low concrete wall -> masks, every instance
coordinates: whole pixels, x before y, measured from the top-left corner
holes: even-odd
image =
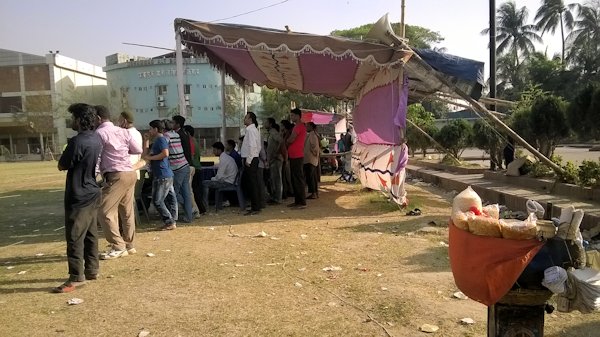
[[[476,167],[478,168],[463,167],[448,165],[440,163],[431,162],[410,158],[409,160],[409,164],[430,168],[443,171],[453,172],[461,174],[480,174],[489,170],[486,168],[482,168]]]
[[[424,168],[410,165],[407,169],[407,173],[424,181],[435,185],[446,190],[454,190],[459,192],[470,186],[485,201],[492,203],[497,203],[505,206],[514,211],[526,211],[526,201],[530,199],[534,199],[540,203],[547,211],[550,204],[552,205],[552,216],[559,216],[563,207],[573,204],[577,208],[582,208],[586,212],[581,225],[582,229],[587,229],[600,224],[600,212],[593,205],[585,204],[563,197],[543,191],[536,192],[531,189],[521,189],[511,179],[511,184],[491,184],[482,176],[470,178],[464,177],[460,180],[453,177],[451,173],[435,171],[428,168]]]
[[[550,193],[567,196],[578,199],[600,201],[600,189],[594,189],[586,187],[577,186],[572,184],[558,183],[552,180],[544,179],[540,179],[523,176],[519,177],[507,176],[501,172],[487,171],[483,173],[485,179],[493,180],[523,187],[525,188],[534,189],[544,193]]]

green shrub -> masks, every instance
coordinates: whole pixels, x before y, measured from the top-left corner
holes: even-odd
[[[584,160],[579,168],[579,181],[582,186],[600,186],[600,161],[597,162],[593,161]]]
[[[554,177],[554,171],[547,165],[542,162],[538,161],[531,164],[529,175],[530,174],[532,177],[537,178],[543,178]]]
[[[557,176],[560,182],[571,184],[577,184],[579,180],[579,169],[573,162],[569,161],[565,164],[567,165],[561,166],[564,172],[558,173],[557,172]]]

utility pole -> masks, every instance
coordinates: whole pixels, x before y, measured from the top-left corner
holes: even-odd
[[[489,7],[489,41],[490,63],[489,90],[489,97],[495,99],[496,97],[496,9],[495,0],[490,0]],[[495,170],[497,165],[501,165],[500,163],[496,163],[492,158],[497,157],[491,154],[490,159],[490,169]],[[496,111],[496,105],[490,105],[490,111]]]
[[[401,13],[400,32],[401,34],[399,35],[403,38],[405,38],[406,33],[405,28],[405,0],[401,0]]]
[[[492,98],[496,98],[496,9],[495,0],[490,0],[489,5],[489,38],[490,60],[490,67],[489,88],[490,86],[489,97]],[[494,111],[496,110],[494,105],[490,105],[490,110]]]

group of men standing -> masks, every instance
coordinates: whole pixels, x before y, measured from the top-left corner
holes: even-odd
[[[266,145],[261,140],[256,116],[252,111],[246,114],[244,121],[246,127],[240,153],[243,160],[242,184],[245,194],[249,196],[251,207],[244,215],[253,215],[259,213],[265,205],[262,192],[265,188],[263,176],[260,175],[261,168],[268,170],[269,192],[268,204],[279,204],[289,195],[294,196],[294,202],[287,206],[296,209],[303,209],[307,207],[306,199],[318,199],[317,172],[320,150],[319,139],[316,133],[316,126],[312,123],[304,124],[301,120],[301,110],[296,108],[290,111],[290,121],[284,120],[279,126],[273,118],[267,118],[263,125],[267,132]],[[305,189],[308,185],[308,197]]]
[[[65,229],[69,275],[69,279],[61,285],[53,289],[54,292],[71,292],[84,281],[97,279],[100,259],[110,260],[136,253],[135,242],[135,185],[139,177],[139,170],[149,160],[154,180],[153,201],[164,222],[163,230],[175,229],[178,216],[178,201],[183,204],[185,216],[181,220],[190,223],[194,217],[190,178],[191,148],[189,136],[184,129],[185,118],[176,115],[172,121],[151,121],[149,133],[144,136],[133,126],[133,117],[127,112],[121,113],[117,127],[111,120],[110,113],[106,107],[77,103],[71,105],[68,109],[72,116],[72,129],[79,133],[70,139],[58,163],[58,170],[67,170],[65,194]],[[97,227],[100,223],[104,234],[111,247],[106,253],[98,254]],[[169,207],[164,206],[166,197],[171,196]],[[148,142],[153,139],[152,148]]]
[[[306,199],[318,198],[317,173],[320,148],[315,124],[301,123],[301,109],[290,110],[290,121],[282,121],[281,129],[271,117],[264,124],[267,134],[266,145],[261,141],[256,114],[248,112],[244,118],[245,132],[239,155],[235,150],[236,143],[229,139],[226,146],[218,141],[213,146],[213,154],[219,157],[219,166],[216,176],[206,181],[194,178],[195,167],[200,167],[199,147],[193,140],[193,128],[186,129],[184,116],[175,116],[170,120],[154,120],[149,123],[149,131],[143,136],[133,125],[133,117],[127,111],[120,114],[118,125],[112,123],[107,107],[76,103],[67,108],[72,115],[72,128],[79,133],[70,139],[58,163],[59,170],[67,170],[65,194],[65,227],[69,275],[69,280],[52,290],[56,292],[71,292],[84,281],[98,278],[99,259],[114,259],[136,253],[135,242],[135,185],[139,177],[139,169],[149,163],[152,179],[152,201],[163,222],[162,230],[175,230],[178,221],[190,222],[208,209],[208,189],[234,185],[238,170],[242,170],[241,182],[243,190],[250,200],[250,208],[244,215],[258,214],[265,205],[263,170],[268,169],[270,204],[279,204],[291,193],[295,201],[287,206],[298,209],[306,208]],[[97,224],[101,225],[104,235],[111,247],[106,253],[98,254]],[[183,204],[183,212],[179,212],[178,203]],[[305,195],[307,184],[309,196]]]

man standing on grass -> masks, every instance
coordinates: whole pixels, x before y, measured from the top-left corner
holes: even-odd
[[[190,223],[194,220],[192,201],[192,196],[189,183],[190,175],[190,165],[185,154],[184,143],[189,150],[189,137],[182,138],[180,133],[175,130],[175,122],[167,119],[163,121],[165,128],[164,136],[166,137],[169,147],[169,160],[171,168],[173,172],[173,184],[177,199],[183,206],[183,213],[186,215],[180,219],[176,221]]]
[[[261,203],[260,199],[261,193],[259,188],[262,188],[262,177],[259,177],[258,171],[259,157],[262,145],[260,134],[257,128],[258,124],[256,116],[253,112],[248,112],[244,119],[244,125],[246,126],[246,130],[242,144],[240,154],[242,158],[243,167],[242,176],[242,184],[244,192],[250,196],[251,205],[251,209],[243,215],[254,215],[259,213],[261,208]]]
[[[164,224],[160,229],[163,230],[172,230],[176,228],[176,221],[178,214],[178,205],[173,185],[173,180],[174,174],[170,167],[169,158],[169,146],[167,138],[163,136],[165,125],[163,121],[159,120],[154,120],[149,123],[149,131],[144,136],[144,151],[143,158],[150,162],[151,168],[153,175],[152,201],[155,207],[161,216]],[[150,142],[151,138],[153,142],[150,149]]]
[[[102,191],[102,201],[98,216],[99,221],[102,226],[106,239],[111,245],[111,249],[99,257],[104,260],[113,259],[135,253],[134,240],[135,233],[134,198],[132,191],[135,187],[137,177],[130,160],[130,154],[142,154],[142,146],[131,135],[128,130],[115,126],[110,119],[110,114],[107,108],[103,106],[96,106],[96,111],[100,120],[100,124],[95,132],[100,136],[103,147],[99,167],[104,179]],[[119,229],[119,217],[122,222],[122,235]]]
[[[304,172],[309,195],[306,199],[317,199],[319,195],[318,190],[318,180],[317,171],[319,163],[319,138],[316,132],[316,125],[312,122],[307,122],[306,127],[308,132],[306,141],[304,147]]]
[[[72,129],[78,131],[78,134],[70,139],[58,162],[58,170],[67,170],[64,204],[65,210],[65,233],[67,245],[67,252],[69,279],[65,282],[51,291],[57,293],[63,293],[70,292],[87,280],[93,280],[97,278],[99,267],[98,242],[97,235],[97,219],[101,193],[100,187],[96,181],[96,165],[102,149],[102,143],[98,134],[94,132],[97,116],[94,107],[81,103],[77,103],[70,106],[68,110],[72,115]]]
[[[305,125],[301,121],[301,110],[297,108],[290,111],[290,119],[295,125],[290,135],[287,139],[290,168],[293,191],[295,199],[294,203],[289,204],[288,207],[301,209],[306,208],[305,178],[303,172],[304,150],[304,146],[307,133]]]
[[[280,204],[282,199],[282,169],[283,157],[280,150],[281,148],[282,139],[279,131],[279,127],[276,123],[274,118],[267,118],[264,124],[265,128],[268,132],[266,153],[269,166],[270,187],[271,193],[269,203],[272,204]]]

